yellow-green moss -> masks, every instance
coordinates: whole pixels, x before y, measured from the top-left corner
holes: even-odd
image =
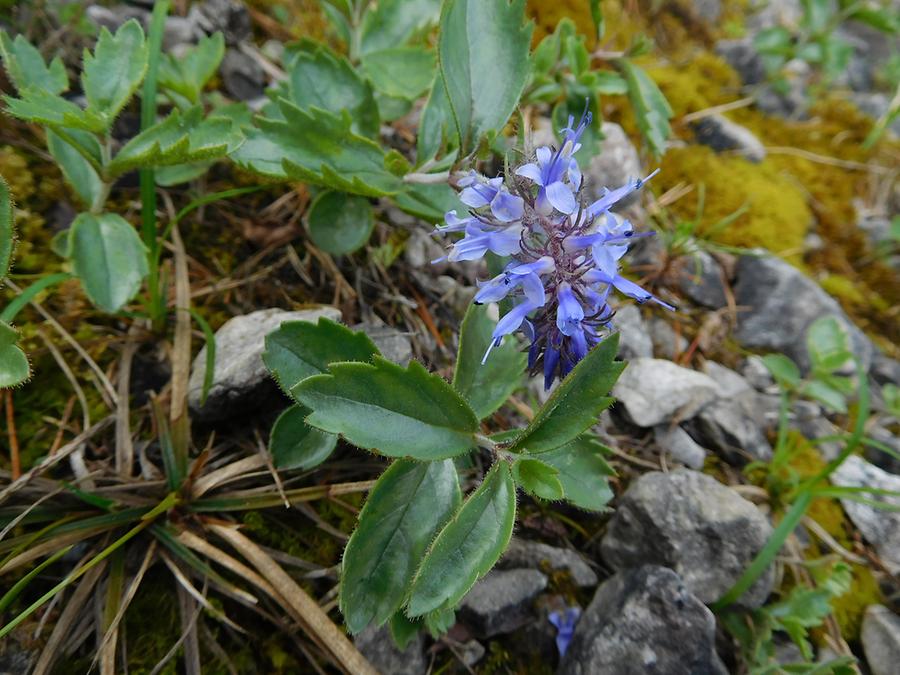
[[[883,602],[883,596],[877,581],[868,567],[854,564],[851,567],[852,579],[850,588],[846,593],[832,601],[832,610],[840,629],[841,634],[846,640],[851,642],[856,641],[859,637],[863,616],[867,607],[872,604],[878,604]]]
[[[683,182],[696,186],[703,185],[705,189],[705,203],[698,235],[708,234],[715,242],[738,247],[764,247],[782,256],[797,259],[802,250],[803,240],[812,219],[811,213],[801,191],[785,179],[770,162],[754,164],[742,158],[717,154],[707,147],[695,147],[671,149],[662,160],[662,172],[657,180],[659,189],[665,191]],[[700,191],[696,189],[669,207],[676,217],[692,220],[696,215]],[[709,227],[746,206],[747,211],[726,228],[709,233]]]

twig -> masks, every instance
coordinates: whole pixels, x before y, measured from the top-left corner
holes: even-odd
[[[689,123],[706,117],[736,109],[746,107],[754,103],[755,98],[751,96],[697,111],[684,115],[680,121],[684,123]]]
[[[814,162],[851,170],[857,170],[883,174],[890,173],[894,169],[878,165],[858,162],[850,160],[845,160],[815,153],[795,147],[777,146],[766,146],[765,149],[768,154],[779,154],[795,156]]]

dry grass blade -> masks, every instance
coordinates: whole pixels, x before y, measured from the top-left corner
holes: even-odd
[[[183,530],[177,538],[181,543],[203,555],[242,578],[254,584],[274,599],[278,597],[274,588],[264,579],[251,569],[236,559],[212,545],[202,538],[187,530]]]
[[[116,472],[127,479],[131,476],[134,458],[134,447],[131,435],[130,422],[130,397],[129,393],[133,358],[137,350],[138,344],[134,338],[135,332],[133,327],[130,331],[120,359],[117,383],[118,389],[118,404],[116,410],[116,419],[115,436],[116,440],[115,457]]]
[[[232,526],[211,523],[210,528],[219,536],[241,553],[275,588],[283,603],[296,613],[306,631],[329,651],[344,670],[353,675],[379,675],[374,668],[356,648],[341,629],[337,627],[313,599],[269,556],[253,542]]]
[[[76,587],[64,610],[60,615],[42,651],[32,675],[44,675],[50,671],[55,661],[61,654],[61,648],[84,605],[106,567],[106,560],[93,567],[85,574]],[[80,568],[93,554],[92,552],[82,560],[77,567]]]
[[[29,502],[29,504],[21,513],[11,520],[7,526],[0,530],[0,543],[5,537],[11,531],[25,518],[35,509],[43,503],[59,494],[64,489],[60,487],[51,490],[36,500]]]
[[[176,447],[186,448],[189,441],[189,425],[187,401],[191,362],[191,326],[190,303],[191,295],[186,252],[176,224],[171,231],[174,252],[175,282],[175,323],[172,362],[170,418],[174,443]]]
[[[61,534],[39,544],[32,546],[7,562],[0,569],[0,575],[7,574],[27,563],[53,553],[71,544],[76,544],[90,537],[101,533],[107,529],[104,525],[93,528]]]
[[[160,554],[163,561],[181,586],[189,595],[207,611],[217,619],[237,631],[243,633],[247,633],[244,629],[232,621],[220,610],[214,607],[207,599],[205,595],[206,582],[204,585],[204,592],[199,591],[190,581],[184,573],[168,554],[163,551]]]
[[[69,443],[62,447],[56,454],[47,457],[39,464],[35,466],[0,492],[0,504],[4,503],[10,496],[23,488],[36,476],[54,466],[67,457],[78,450],[89,439],[112,423],[114,417],[110,416],[100,421],[81,433]]]
[[[265,467],[265,459],[259,455],[254,455],[229,464],[199,478],[195,482],[193,488],[193,497],[198,498],[207,492],[236,478],[240,478],[249,472]]]
[[[196,623],[202,610],[202,606],[193,602],[190,596],[179,585],[179,605],[182,612],[182,618],[183,632],[176,642],[151,671],[150,675],[158,675],[169,661],[174,658],[180,648],[185,644],[185,666],[189,675],[202,675],[200,667],[199,650],[196,628]]]

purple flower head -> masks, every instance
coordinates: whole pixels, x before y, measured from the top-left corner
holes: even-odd
[[[481,259],[488,251],[511,258],[501,274],[479,283],[474,302],[482,303],[514,300],[514,306],[498,321],[483,359],[509,335],[521,330],[529,340],[528,365],[533,374],[543,373],[546,388],[567,375],[585,355],[611,331],[614,312],[608,301],[613,290],[641,302],[653,302],[669,309],[675,309],[621,274],[621,261],[634,239],[653,233],[636,233],[633,225],[610,212],[617,202],[641,187],[655,173],[612,190],[604,188],[600,197],[591,203],[574,155],[580,147],[579,140],[592,119],[586,111],[576,126],[570,117],[559,148],[538,147],[533,157],[506,176],[488,179],[473,171],[457,181],[462,190],[459,198],[471,209],[466,217],[450,211],[438,233],[464,232],[464,236],[452,245],[446,259],[452,261]]]
[[[548,619],[553,626],[557,629],[556,643],[560,656],[564,656],[569,646],[574,635],[575,628],[581,615],[581,609],[577,606],[572,606],[563,611],[555,611],[549,614]]]

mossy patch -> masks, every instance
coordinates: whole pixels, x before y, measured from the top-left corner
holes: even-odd
[[[671,149],[663,159],[657,186],[660,191],[668,190],[683,182],[697,186],[704,185],[705,196],[698,236],[709,235],[712,240],[725,245],[746,248],[763,247],[787,258],[798,260],[812,216],[802,192],[789,181],[770,163],[753,164],[740,157],[720,155],[705,146]],[[670,206],[674,217],[693,219],[696,215],[701,192],[696,189]],[[711,232],[710,227],[742,209],[747,210],[727,227]]]

